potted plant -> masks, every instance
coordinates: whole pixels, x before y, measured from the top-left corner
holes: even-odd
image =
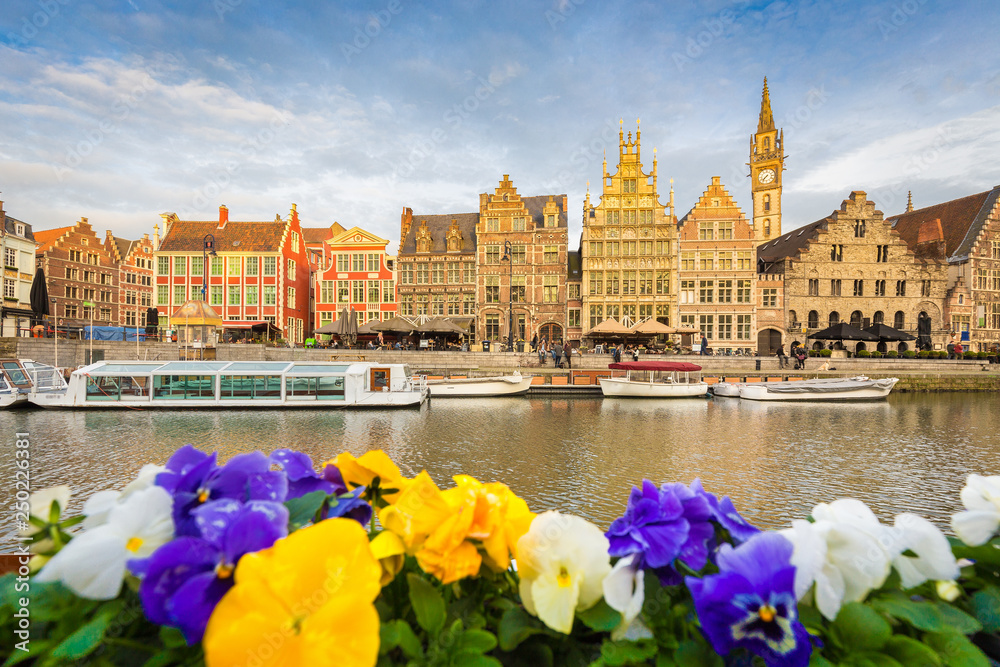
[[[897,358],[899,355],[898,351],[894,350],[890,350],[886,352],[885,357],[888,358]]]
[[[857,351],[855,356],[858,358],[867,358],[871,357],[871,352],[867,350],[859,350],[861,351]]]
[[[882,358],[884,354],[880,351],[876,350],[871,352],[871,358]]]
[[[819,356],[825,358],[829,358],[832,354],[832,350],[828,349],[823,349],[819,351]]]
[[[902,353],[903,358],[910,359],[916,358],[917,354],[914,350],[907,350]]]

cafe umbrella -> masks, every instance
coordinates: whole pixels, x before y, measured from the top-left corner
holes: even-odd
[[[855,341],[878,341],[880,337],[856,327],[846,322],[840,322],[810,335],[806,338],[816,340],[827,340],[842,341],[846,340]]]
[[[889,342],[912,341],[916,337],[900,330],[881,323],[876,323],[862,330],[875,335],[876,335],[881,342]]]
[[[30,288],[29,297],[30,304],[33,315],[32,320],[32,326],[44,325],[44,317],[50,314],[49,305],[49,300],[45,276],[44,269],[38,268],[36,272]]]

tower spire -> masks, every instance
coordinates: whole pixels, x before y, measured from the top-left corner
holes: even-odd
[[[915,209],[913,209],[912,196],[912,191],[908,191],[908,200],[907,205],[906,212],[911,212]]]
[[[757,133],[774,130],[775,128],[770,102],[766,76],[764,80],[760,114]]]

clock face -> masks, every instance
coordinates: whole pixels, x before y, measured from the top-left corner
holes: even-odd
[[[775,177],[775,171],[772,169],[764,169],[759,172],[758,177],[759,182],[765,184],[771,183]]]

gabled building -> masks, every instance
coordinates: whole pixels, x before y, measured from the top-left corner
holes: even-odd
[[[357,311],[359,324],[375,320],[386,320],[396,315],[397,309],[394,277],[390,256],[385,252],[389,242],[356,226],[326,239],[317,263],[319,267],[315,273],[315,295],[314,326],[319,327],[336,320],[340,311],[346,308]]]
[[[104,246],[117,270],[117,284],[119,288],[115,294],[119,315],[117,325],[145,327],[147,310],[153,304],[153,279],[154,275],[153,244],[147,233],[138,241],[131,241],[114,236],[109,229],[105,236]]]
[[[92,320],[95,325],[117,325],[119,321],[118,292],[118,266],[94,231],[87,218],[81,217],[75,225],[49,230],[37,231],[34,235],[37,246],[35,252],[36,266],[44,269],[49,297],[56,299],[50,306],[50,314],[59,318],[60,324],[75,325],[89,325]]]
[[[679,326],[698,328],[714,350],[756,347],[756,259],[754,230],[737,204],[716,176],[696,204],[679,222]]]
[[[929,246],[947,257],[948,271],[947,293],[944,302],[943,326],[957,333],[967,332],[973,351],[988,351],[992,346],[1000,344],[1000,185],[991,190],[916,210],[910,205],[905,213],[891,217],[887,221],[907,244],[918,251]]]
[[[618,167],[614,174],[609,174],[606,158],[603,163],[600,202],[591,206],[589,190],[586,196],[581,247],[582,254],[583,324],[584,333],[609,317],[632,323],[652,317],[668,325],[677,322],[677,220],[674,212],[672,188],[667,211],[659,202],[655,148],[651,172],[644,172],[641,160],[640,132],[637,128],[634,141],[630,132],[626,138],[620,130]]]
[[[0,255],[2,255],[4,267],[2,293],[3,299],[0,308],[0,336],[16,336],[29,326],[32,314],[30,303],[30,290],[35,270],[35,241],[31,225],[6,214],[0,200],[0,221],[3,225],[0,231]]]
[[[477,329],[486,340],[508,340],[513,313],[514,340],[529,341],[535,334],[552,342],[564,340],[566,332],[567,266],[568,231],[565,195],[521,196],[506,173],[493,192],[480,194],[480,208],[476,232],[477,267],[476,302]]]
[[[566,311],[566,340],[576,347],[580,346],[583,333],[582,264],[582,253],[579,249],[567,251],[567,267],[566,288],[567,292]]]
[[[161,323],[187,300],[205,300],[227,321],[267,321],[281,330],[285,339],[301,345],[311,330],[309,308],[310,266],[296,207],[294,203],[289,214],[284,220],[279,214],[274,221],[230,221],[228,208],[220,205],[218,221],[184,221],[171,212],[162,214],[164,233],[156,251],[156,304],[161,314]]]

